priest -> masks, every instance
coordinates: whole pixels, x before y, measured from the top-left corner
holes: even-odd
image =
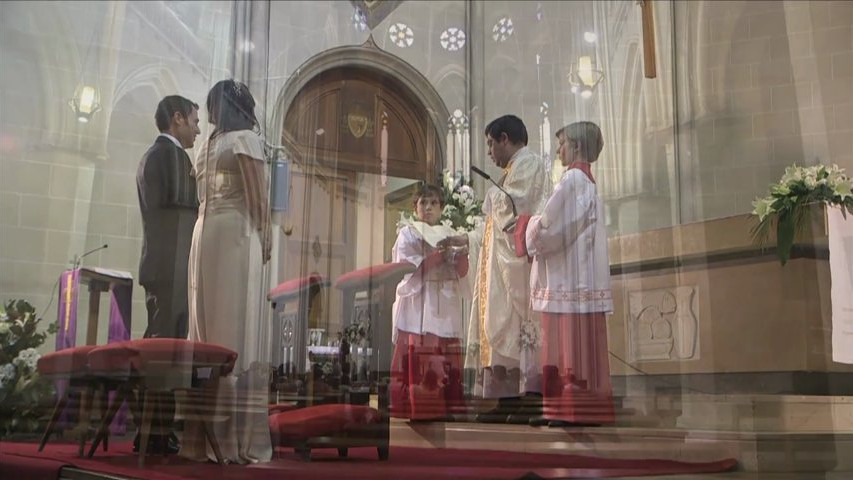
[[[515,257],[512,231],[518,215],[532,215],[540,212],[551,192],[550,169],[542,158],[527,147],[528,133],[524,123],[515,115],[505,115],[490,122],[485,129],[485,137],[489,158],[503,170],[499,180],[486,193],[482,209],[486,218],[482,226],[467,234],[448,238],[439,243],[440,247],[455,246],[469,246],[479,251],[478,265],[469,324],[478,347],[477,364],[478,369],[476,392],[485,398],[498,399],[497,408],[477,416],[477,421],[497,423],[525,423],[530,416],[537,416],[541,403],[541,371],[538,364],[535,343],[523,344],[521,332],[525,325],[536,321],[529,307],[529,285],[530,265],[527,259]],[[475,341],[469,340],[469,350]]]

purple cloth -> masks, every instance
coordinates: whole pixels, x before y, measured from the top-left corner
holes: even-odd
[[[60,280],[58,312],[58,331],[56,337],[56,351],[75,346],[76,342],[77,310],[80,273],[79,269],[69,270],[62,273]]]

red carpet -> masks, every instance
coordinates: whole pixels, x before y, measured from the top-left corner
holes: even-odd
[[[617,460],[575,455],[538,454],[483,450],[427,449],[391,446],[390,460],[382,463],[376,459],[376,450],[371,448],[351,448],[349,459],[339,459],[335,450],[315,450],[311,462],[300,461],[289,449],[271,463],[248,466],[204,464],[193,463],[174,457],[148,457],[144,471],[136,468],[137,457],[131,453],[129,443],[111,444],[109,453],[98,452],[93,459],[77,458],[75,444],[49,444],[43,453],[38,453],[36,444],[3,442],[0,446],[0,478],[23,480],[57,478],[60,467],[70,465],[78,468],[134,478],[157,480],[197,479],[204,480],[219,478],[226,480],[333,479],[401,479],[412,480],[446,478],[462,479],[583,478],[723,472],[735,468],[737,463],[733,458],[712,462],[692,463],[663,460]]]

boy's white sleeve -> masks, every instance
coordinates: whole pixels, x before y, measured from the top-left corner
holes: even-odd
[[[410,225],[401,229],[396,240],[392,250],[392,262],[407,262],[412,264],[416,267],[419,267],[424,258],[424,248],[423,243]]]
[[[413,229],[407,226],[402,229],[399,233],[392,252],[392,262],[406,262],[410,263],[416,267],[419,267],[425,258],[425,244]],[[397,288],[397,295],[401,297],[409,296],[416,293],[420,293],[422,286],[422,275],[417,271],[404,276]]]

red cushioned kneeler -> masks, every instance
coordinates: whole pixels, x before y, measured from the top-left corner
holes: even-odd
[[[96,346],[83,345],[69,348],[50,353],[40,357],[37,363],[37,370],[41,376],[68,382],[64,392],[57,395],[57,400],[53,412],[40,442],[38,451],[42,451],[56,427],[60,416],[72,398],[79,395],[80,403],[78,422],[74,427],[81,429],[78,448],[78,455],[82,455],[87,435],[90,418],[92,413],[91,408],[98,383],[89,373],[88,362],[88,355]],[[101,399],[102,409],[106,409],[105,394],[106,389]]]
[[[396,287],[405,275],[414,271],[416,266],[406,262],[380,264],[352,271],[338,277],[334,286],[342,292],[342,310],[344,314],[343,325],[345,326],[357,321],[359,307],[371,321],[369,345],[374,351],[369,370],[380,377],[389,377],[392,348],[392,323],[391,314],[396,292]],[[356,296],[362,292],[366,293],[366,306],[363,299],[356,300]]]
[[[123,402],[129,400],[140,428],[139,466],[143,466],[154,416],[162,397],[168,396],[178,389],[186,390],[190,398],[187,407],[193,410],[195,415],[204,419],[205,433],[218,460],[222,463],[222,457],[212,429],[212,414],[215,410],[215,393],[219,378],[233,371],[238,353],[219,345],[196,342],[183,339],[159,338],[148,338],[116,343],[94,349],[88,355],[90,369],[104,376],[121,380],[118,393],[111,403],[89,450],[89,458],[93,455],[99,442],[107,440],[109,424]],[[210,375],[200,385],[187,387],[181,383],[182,379],[195,374],[201,369],[210,370]]]
[[[352,271],[342,275],[336,280],[335,285],[338,288],[344,290],[350,289],[365,290],[372,284],[377,286],[380,284],[390,280],[396,285],[405,274],[410,273],[415,270],[415,266],[407,262],[398,262],[396,263],[387,263],[368,267]]]
[[[88,353],[97,347],[93,345],[86,345],[69,348],[46,354],[38,359],[37,365],[37,369],[40,375],[66,375],[83,374],[87,373],[88,357]]]
[[[297,402],[290,402],[286,403],[268,404],[268,414],[271,416],[276,414],[293,410],[300,408],[297,404]]]
[[[276,384],[282,383],[292,385],[298,384],[307,368],[309,319],[321,293],[331,283],[323,276],[316,273],[307,276],[286,281],[269,291],[268,296],[273,312],[271,338],[274,339],[271,359],[278,372]],[[294,391],[279,391],[272,393],[287,395],[299,393]],[[314,402],[310,399],[306,401],[309,405]]]
[[[345,457],[349,447],[376,446],[380,460],[386,460],[388,456],[387,418],[374,408],[365,405],[343,404],[325,404],[304,408],[291,410],[271,415],[269,421],[273,444],[279,446],[292,446],[303,459],[310,460],[310,452],[312,448],[337,448],[340,456]]]

